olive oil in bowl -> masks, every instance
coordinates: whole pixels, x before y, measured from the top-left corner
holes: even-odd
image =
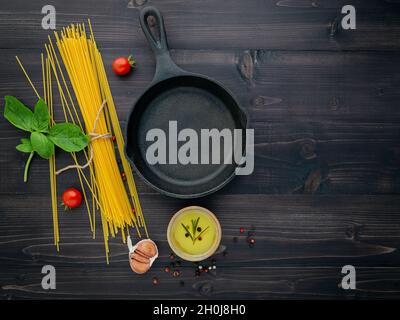
[[[203,207],[195,206],[191,206],[182,209],[173,216],[168,226],[167,235],[169,244],[173,251],[184,260],[193,261],[199,261],[209,258],[217,249],[221,239],[221,228],[219,222],[213,213]]]

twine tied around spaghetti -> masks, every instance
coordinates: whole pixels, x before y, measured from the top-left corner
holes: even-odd
[[[103,101],[99,109],[95,119],[92,132],[88,133],[89,139],[89,150],[90,154],[89,158],[86,163],[87,164],[82,165],[78,164],[73,165],[69,165],[56,171],[56,175],[58,175],[63,172],[72,169],[82,169],[82,170],[88,167],[92,163],[93,159],[93,149],[92,142],[98,139],[108,139],[112,137],[111,133],[107,133],[101,134],[96,133],[96,127],[98,122],[100,118],[101,113],[103,110],[106,104],[106,100],[103,100]]]

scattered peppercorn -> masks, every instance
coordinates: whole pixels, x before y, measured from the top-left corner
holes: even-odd
[[[253,247],[255,243],[255,239],[254,238],[250,238],[248,241],[249,243],[249,247]]]
[[[200,237],[199,235],[198,240],[201,241],[202,239],[201,235]]]
[[[202,231],[202,228],[201,227],[197,227],[197,231],[200,232]]]
[[[152,283],[153,285],[157,285],[158,283],[158,278],[157,277],[153,277],[152,279]]]
[[[190,235],[191,234],[187,233],[186,232],[185,237],[189,237]]]
[[[170,272],[170,267],[168,266],[167,265],[164,269],[165,272],[168,273]]]

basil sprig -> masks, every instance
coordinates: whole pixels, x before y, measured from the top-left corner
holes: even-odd
[[[42,99],[38,100],[33,111],[16,98],[12,96],[5,96],[5,104],[4,117],[12,124],[19,129],[30,132],[30,137],[21,139],[21,143],[15,147],[18,151],[30,154],[26,163],[24,173],[24,181],[26,182],[30,163],[35,153],[44,159],[48,159],[55,153],[55,145],[67,152],[78,152],[85,148],[89,142],[88,136],[83,133],[79,126],[71,123],[57,123],[50,127],[50,120],[48,106]]]

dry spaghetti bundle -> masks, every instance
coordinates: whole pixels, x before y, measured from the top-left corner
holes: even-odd
[[[145,226],[131,170],[123,153],[123,138],[111,93],[107,80],[101,55],[95,42],[92,31],[88,39],[84,25],[79,24],[70,26],[62,30],[60,37],[56,32],[56,42],[62,60],[66,69],[88,133],[92,138],[90,145],[90,152],[89,163],[92,159],[95,174],[94,183],[95,188],[93,192],[97,198],[100,209],[107,254],[108,250],[107,242],[110,234],[114,236],[121,230],[125,242],[125,231],[128,227],[135,226],[140,236],[139,226]],[[113,142],[110,138],[111,133],[115,135],[119,153],[129,189],[132,195],[133,205],[131,202],[126,191],[124,181],[117,160]]]
[[[88,150],[84,151],[86,165],[79,165],[76,153],[71,153],[74,164],[57,171],[55,157],[50,158],[50,181],[53,215],[54,242],[58,249],[59,238],[56,175],[67,169],[73,168],[77,170],[79,180],[83,193],[92,233],[95,239],[96,219],[96,212],[99,208],[101,218],[107,262],[109,253],[108,242],[110,235],[114,238],[120,231],[124,243],[126,238],[125,232],[129,233],[129,227],[135,227],[140,238],[142,227],[147,237],[148,233],[141,208],[131,168],[123,153],[124,141],[118,118],[101,55],[97,47],[89,20],[90,32],[89,38],[86,33],[84,24],[72,25],[63,29],[60,35],[55,32],[56,48],[49,36],[49,43],[45,45],[46,55],[42,57],[43,85],[43,96],[48,105],[52,124],[54,120],[54,109],[53,84],[57,87],[65,121],[77,124],[86,131],[91,139]],[[36,94],[40,98],[39,94],[19,59],[16,59]],[[115,137],[118,153],[122,168],[119,167],[112,137]],[[91,204],[86,192],[90,192],[92,200]],[[129,197],[125,185],[126,183],[131,196]],[[84,124],[80,120],[78,109],[82,117]]]

